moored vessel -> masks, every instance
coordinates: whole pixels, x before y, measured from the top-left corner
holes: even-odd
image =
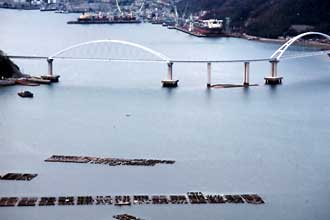
[[[223,25],[223,20],[211,19],[207,20],[198,20],[198,21],[193,23],[193,31],[199,34],[207,36],[219,36],[224,34]]]
[[[76,21],[69,21],[66,23],[71,24],[115,24],[119,23],[123,24],[130,23],[141,23],[141,21],[137,19],[138,18],[130,14],[126,15],[116,16],[110,16],[101,12],[97,14],[83,13],[82,13]]]
[[[27,80],[27,78],[18,78],[20,79],[16,79],[15,82],[16,84],[28,86],[38,86],[41,84],[33,82]]]

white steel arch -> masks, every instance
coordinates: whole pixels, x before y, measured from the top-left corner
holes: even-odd
[[[133,47],[133,48],[137,48],[142,50],[153,55],[157,57],[163,61],[169,63],[171,62],[171,59],[165,55],[161,53],[149,48],[139,44],[131,42],[119,40],[113,40],[107,39],[109,40],[98,40],[80,43],[66,48],[57,52],[49,57],[47,58],[50,60],[56,59],[58,56],[64,53],[73,49],[88,45],[94,44],[105,43],[111,43],[120,44]]]
[[[330,40],[330,36],[326,34],[318,32],[305,32],[307,33],[303,33],[294,37],[281,46],[279,49],[274,52],[270,58],[271,60],[275,60],[279,61],[282,56],[285,52],[294,42],[303,37],[309,35],[317,35],[322,36]]]

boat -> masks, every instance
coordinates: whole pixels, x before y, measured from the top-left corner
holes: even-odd
[[[140,23],[142,22],[135,17],[136,16],[131,15],[113,16],[109,16],[105,14],[101,13],[95,14],[86,13],[82,13],[76,21],[68,21],[67,24],[125,24],[136,23]]]
[[[20,97],[27,98],[33,98],[33,96],[34,96],[32,92],[28,91],[21,91],[23,92],[19,92],[18,94]]]
[[[41,84],[37,83],[28,81],[26,78],[22,78],[15,80],[15,83],[20,85],[33,86],[38,86]]]
[[[162,25],[163,23],[163,21],[161,20],[155,20],[157,19],[153,20],[152,19],[151,24],[159,25]]]
[[[56,10],[55,13],[63,14],[67,14],[70,12],[66,10]]]
[[[174,26],[176,25],[175,21],[170,19],[165,19],[162,25],[163,26],[165,27]]]
[[[59,80],[60,76],[58,75],[45,75],[40,77],[42,78],[40,79],[49,80],[52,82],[59,82]]]
[[[56,4],[49,4],[45,5],[41,7],[40,6],[40,10],[41,12],[52,11],[57,11],[58,10]]]
[[[32,83],[45,84],[50,84],[51,82],[51,80],[49,79],[44,79],[37,77],[30,77],[32,78],[27,78],[27,81]]]
[[[209,20],[198,20],[198,21],[193,23],[193,31],[200,34],[207,36],[219,36],[224,34],[223,31],[223,20],[211,19],[207,19]]]
[[[54,8],[43,8],[39,10],[42,12],[53,11],[55,11],[58,9]]]

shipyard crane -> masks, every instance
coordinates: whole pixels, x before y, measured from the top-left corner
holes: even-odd
[[[120,0],[116,0],[116,5],[118,10],[122,15],[123,13],[123,12],[120,6],[119,1]],[[141,13],[142,10],[144,6],[145,2],[145,0],[142,0],[141,6],[139,8],[137,12],[140,13]],[[133,3],[130,8],[131,13],[132,11],[132,9]]]
[[[178,23],[179,17],[176,5],[173,0],[171,0],[170,4],[173,6],[175,15],[175,23],[177,27],[178,25]]]
[[[140,8],[139,7],[138,13],[140,14],[141,13],[143,8],[144,8],[145,0],[143,0],[143,1]]]
[[[188,6],[188,2],[187,1],[183,12],[182,17],[183,19],[185,17]]]
[[[119,5],[119,1],[117,0],[116,1],[116,5],[119,12],[122,13],[121,9]]]
[[[177,27],[179,23],[180,16],[178,12],[177,7],[174,1],[175,0],[171,0],[170,4],[173,6],[175,15],[176,25]],[[188,6],[188,2],[186,2],[181,18],[184,19],[185,15],[186,17],[186,13]]]

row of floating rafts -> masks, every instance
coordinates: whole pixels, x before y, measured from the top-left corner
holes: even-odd
[[[117,215],[114,215],[113,218],[119,220],[143,220],[140,218],[132,215],[126,214],[121,214]]]
[[[170,160],[148,159],[133,159],[111,158],[102,158],[98,157],[82,156],[74,156],[56,155],[52,155],[51,157],[45,160],[45,162],[54,162],[75,163],[83,163],[96,164],[100,164],[112,166],[154,166],[160,164],[174,164],[175,162],[174,160]]]
[[[155,195],[151,196],[145,195],[137,195],[131,196],[127,195],[117,196],[78,196],[42,197],[41,198],[35,197],[24,197],[20,198],[16,197],[4,197],[0,198],[0,207],[17,206],[53,206],[57,205],[62,206],[87,205],[111,205],[120,206],[143,205],[153,204],[154,205],[166,204],[171,205],[198,204],[223,204],[227,203],[232,204],[241,204],[245,203],[252,204],[263,204],[264,202],[262,198],[257,194],[225,195],[208,195],[204,196],[201,192],[190,192],[185,195]]]
[[[0,180],[16,180],[25,181],[29,181],[36,177],[37,175],[37,174],[21,173],[8,173],[2,176],[0,176]]]

